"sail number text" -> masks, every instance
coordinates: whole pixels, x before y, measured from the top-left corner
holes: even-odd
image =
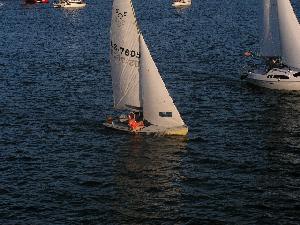
[[[111,48],[112,52],[115,51],[113,52],[118,52],[122,55],[129,56],[133,58],[140,58],[140,53],[136,51],[128,49],[127,49],[112,42],[111,43]]]

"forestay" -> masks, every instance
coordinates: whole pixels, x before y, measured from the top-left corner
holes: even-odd
[[[111,72],[113,85],[114,105],[116,109],[138,109],[141,105],[141,97],[139,85],[139,31],[137,25],[135,14],[131,1],[132,0],[114,0],[112,12],[111,31],[111,55],[110,59],[111,65]]]
[[[154,62],[147,46],[141,33],[140,38],[140,51],[141,55],[140,62],[140,75],[142,92],[144,115],[144,119],[155,125],[166,127],[173,127],[185,125],[166,88],[164,83]]]
[[[267,57],[272,57],[281,56],[281,52],[280,39],[278,25],[279,27],[278,16],[278,9],[277,0],[262,0],[262,23],[263,25],[261,31],[261,44],[260,42],[261,50],[261,55]]]
[[[300,27],[296,16],[294,12],[291,4],[289,0],[277,0],[278,7],[279,27],[280,36],[281,40],[282,52],[282,59],[285,65],[292,67],[300,69]]]

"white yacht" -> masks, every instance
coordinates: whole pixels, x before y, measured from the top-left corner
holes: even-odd
[[[59,0],[59,2],[53,4],[55,8],[82,8],[86,6],[86,3],[82,0]]]
[[[289,0],[263,0],[263,28],[260,54],[266,59],[267,64],[266,69],[262,69],[249,72],[248,73],[245,78],[247,82],[259,86],[271,89],[284,90],[300,90],[300,28],[298,20],[294,12],[291,4]]]

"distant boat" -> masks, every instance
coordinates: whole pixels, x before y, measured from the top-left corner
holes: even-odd
[[[57,3],[53,3],[54,7],[57,8],[82,8],[86,6],[86,3],[82,0],[61,0]]]
[[[186,135],[188,132],[188,128],[183,121],[172,99],[169,94],[149,51],[142,34],[139,29],[136,19],[134,9],[131,0],[114,0],[113,4],[111,30],[110,34],[111,38],[111,54],[110,58],[114,100],[114,107],[118,110],[132,111],[126,116],[121,116],[117,118],[108,118],[103,125],[108,128],[133,133],[157,134],[162,135]]]
[[[180,8],[187,7],[191,6],[192,0],[174,0],[172,4],[173,7]]]
[[[248,73],[245,79],[250,83],[259,86],[272,89],[285,90],[300,90],[300,26],[291,4],[289,0],[263,0],[263,29],[261,40],[261,54],[266,60],[267,68],[263,70],[257,70]]]
[[[25,0],[25,3],[30,4],[41,3],[45,3],[45,4],[50,2],[48,1],[50,0]]]

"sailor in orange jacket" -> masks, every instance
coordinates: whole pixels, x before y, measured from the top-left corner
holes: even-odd
[[[134,113],[130,113],[128,116],[128,124],[130,128],[130,130],[135,131],[144,127],[144,125],[143,121],[137,122],[135,118],[135,114]]]

